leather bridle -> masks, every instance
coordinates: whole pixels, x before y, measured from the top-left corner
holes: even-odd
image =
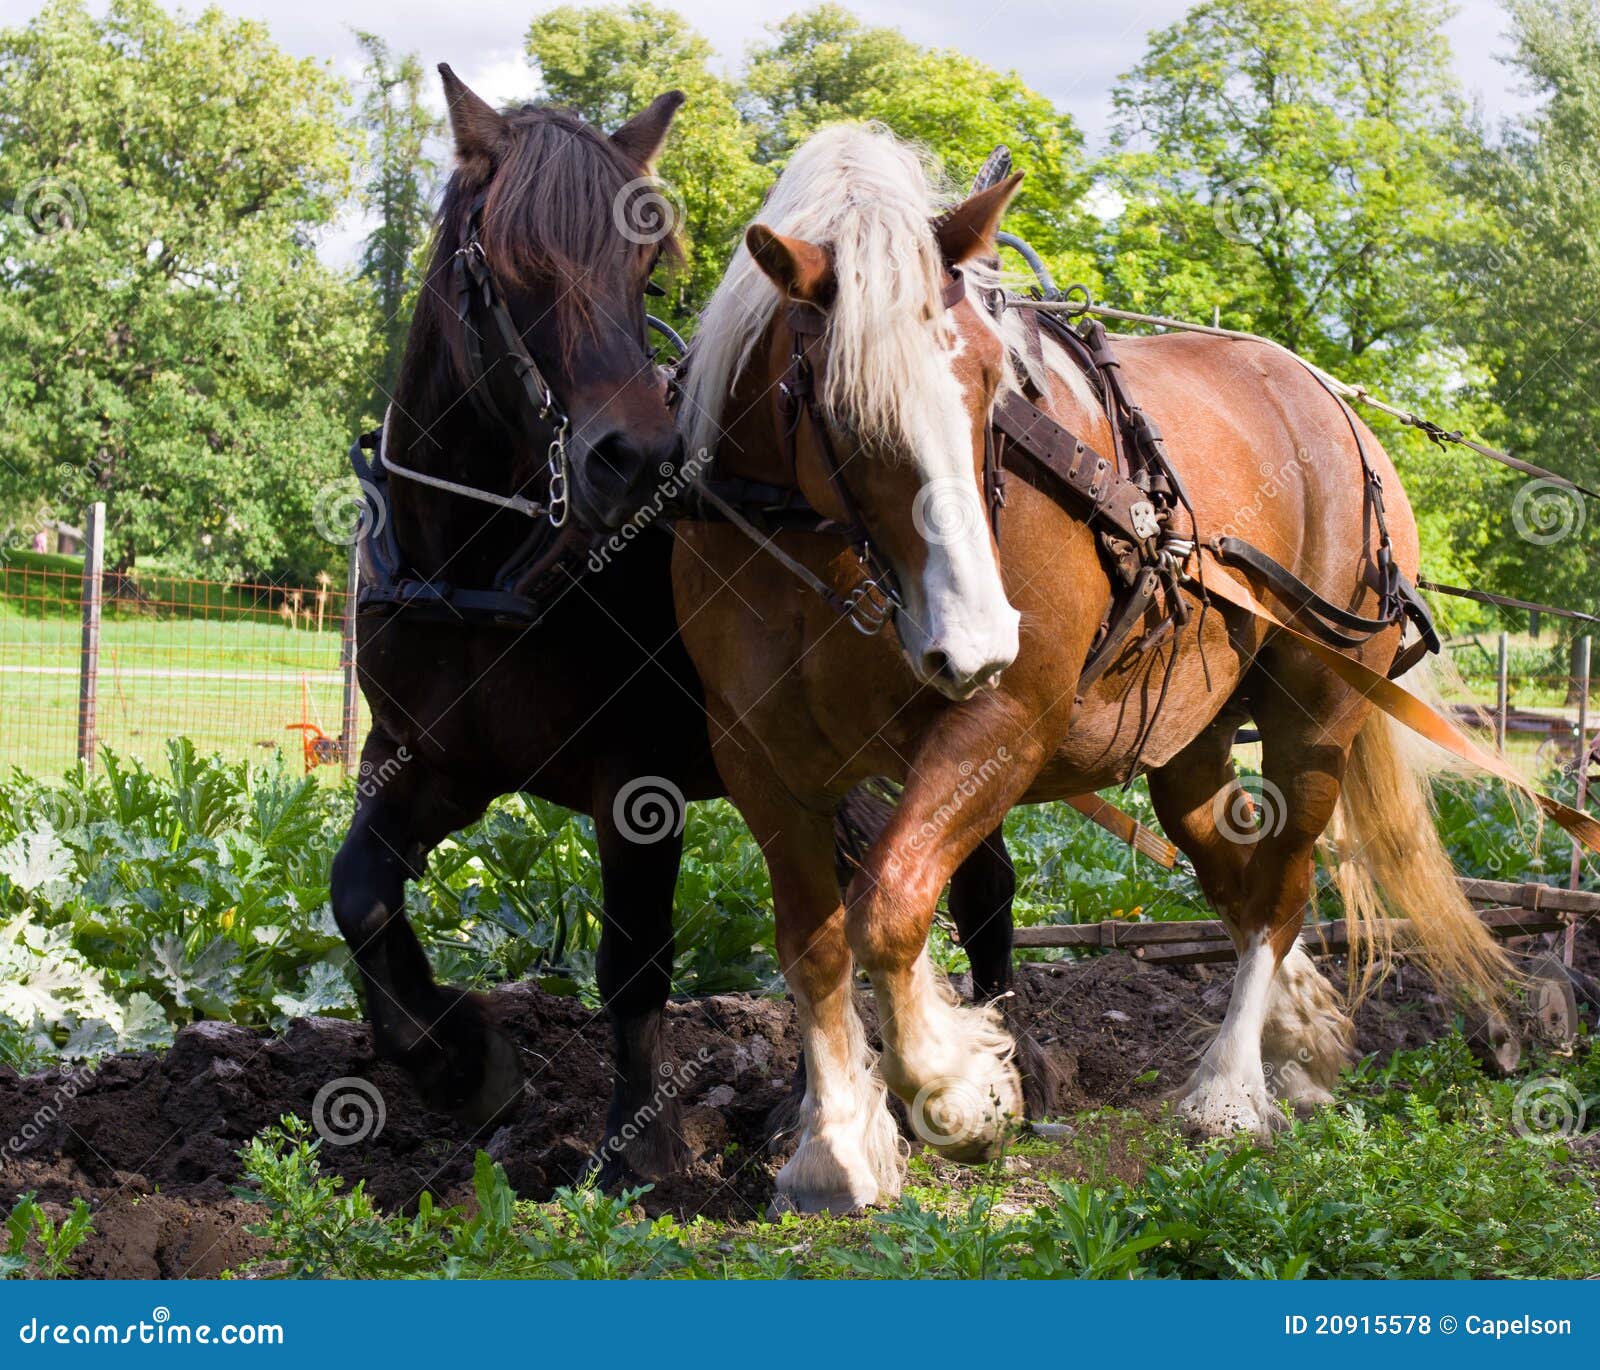
[[[518,424],[499,408],[488,384],[481,337],[473,317],[487,318],[495,329],[536,420],[551,432],[546,461],[550,486],[543,502],[517,494],[505,494],[430,474],[394,461],[386,443],[387,413],[383,430],[362,434],[350,450],[350,461],[369,507],[363,544],[365,555],[358,605],[361,613],[386,614],[402,608],[453,620],[524,626],[541,621],[550,597],[584,561],[587,538],[575,524],[568,528],[570,467],[567,447],[570,419],[555,391],[528,350],[497,285],[480,239],[485,193],[480,193],[472,202],[465,239],[454,254],[451,267],[457,314],[465,340],[470,398],[496,424],[514,430]],[[516,513],[538,522],[536,527],[495,575],[490,588],[470,588],[415,574],[400,549],[389,504],[388,475]],[[682,351],[682,342],[668,326],[646,312],[646,328],[663,334]],[[646,293],[661,292],[650,282]]]
[[[468,360],[469,396],[496,424],[513,429],[516,425],[501,412],[486,381],[481,335],[473,322],[475,306],[492,321],[530,407],[551,433],[546,459],[549,483],[544,504],[516,496],[507,496],[430,475],[395,463],[386,452],[378,455],[387,470],[417,482],[534,517],[546,516],[553,528],[563,528],[568,518],[569,461],[566,442],[571,421],[544,375],[526,347],[495,282],[481,242],[481,217],[487,194],[481,191],[472,203],[465,238],[452,257],[452,277],[456,298],[456,314],[462,328]]]
[[[713,480],[702,483],[696,493],[867,637],[878,634],[904,604],[898,578],[886,557],[878,550],[859,504],[846,482],[821,391],[819,368],[813,357],[813,345],[826,334],[828,315],[824,306],[790,299],[782,316],[792,338],[790,358],[778,391],[780,452],[797,493],[800,487],[798,468],[798,434],[802,423],[810,426],[829,484],[845,513],[844,523],[814,516],[814,530],[843,534],[857,557],[864,578],[843,597],[774,542],[775,529],[764,529],[738,508],[747,489],[765,489],[748,482]],[[1004,502],[1004,490],[989,423],[985,424],[984,486],[990,523],[998,536],[999,510]],[[955,308],[966,297],[966,276],[954,267],[940,299],[943,310]]]
[[[461,325],[468,359],[469,387],[467,394],[495,424],[515,429],[516,423],[503,414],[487,384],[481,336],[473,321],[475,310],[490,318],[520,383],[527,403],[541,423],[552,432],[547,452],[548,490],[544,504],[518,495],[508,496],[432,475],[394,462],[388,454],[379,452],[379,461],[389,471],[418,483],[537,518],[547,517],[552,528],[562,529],[569,516],[570,463],[567,448],[570,419],[548,380],[527,348],[496,283],[481,242],[481,218],[487,192],[481,192],[472,202],[465,239],[453,255],[452,274],[457,317]],[[682,354],[684,342],[670,326],[646,312],[645,328],[663,334]],[[648,281],[645,293],[662,294],[660,287]]]

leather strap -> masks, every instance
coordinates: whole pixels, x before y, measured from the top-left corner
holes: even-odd
[[[1589,850],[1600,854],[1600,821],[1539,791],[1529,791],[1525,781],[1502,759],[1484,750],[1453,724],[1394,681],[1349,658],[1312,635],[1285,624],[1258,601],[1248,586],[1218,560],[1209,547],[1201,550],[1213,563],[1205,578],[1205,590],[1261,620],[1317,657],[1345,682],[1392,718],[1463,760],[1533,796],[1543,812]],[[1199,594],[1198,582],[1190,577],[1185,584]]]
[[[1156,529],[1153,508],[1145,492],[1117,472],[1115,465],[1020,395],[1009,390],[997,399],[993,412],[994,426],[1009,440],[1004,449],[1005,466],[1052,498],[1153,554]]]

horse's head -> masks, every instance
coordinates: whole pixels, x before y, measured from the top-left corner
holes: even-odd
[[[858,519],[899,586],[894,626],[917,677],[957,700],[992,684],[1017,654],[1019,616],[1006,599],[983,493],[983,468],[992,407],[1007,364],[998,329],[975,292],[958,288],[962,263],[994,250],[994,233],[1020,177],[985,191],[935,218],[920,164],[909,150],[881,132],[846,127],[814,137],[791,161],[763,213],[780,231],[758,222],[746,232],[747,263],[735,263],[729,276],[764,277],[778,288],[778,303],[769,303],[764,356],[758,341],[749,368],[764,362],[771,385],[795,371],[797,332],[811,384],[813,421],[793,422],[795,475],[814,508],[847,523]],[[719,302],[712,302],[701,337],[718,330]]]
[[[475,224],[484,263],[520,337],[568,423],[569,498],[579,521],[596,530],[618,526],[676,466],[680,443],[647,345],[643,298],[650,274],[661,256],[676,252],[671,211],[651,180],[651,168],[684,95],[668,91],[609,137],[568,110],[532,105],[497,112],[441,65],[457,159],[441,213],[441,249],[452,253],[468,242]],[[483,372],[462,376],[468,386],[487,386],[496,411],[528,429],[526,461],[542,462],[551,435],[535,432],[536,418],[498,331],[480,300],[458,327],[475,331]],[[450,276],[436,272],[427,289],[448,293]],[[520,483],[536,479],[538,467],[514,474]],[[463,337],[455,353],[470,357],[472,339]]]

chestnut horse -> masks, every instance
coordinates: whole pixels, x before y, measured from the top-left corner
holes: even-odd
[[[1312,887],[1314,845],[1333,822],[1355,920],[1386,905],[1414,920],[1430,964],[1477,988],[1499,982],[1501,957],[1460,894],[1430,821],[1424,785],[1383,715],[1286,634],[1213,594],[1203,613],[1195,573],[1230,574],[1188,557],[1184,623],[1128,649],[1081,691],[1079,676],[1114,586],[1084,517],[1012,478],[994,538],[982,498],[986,436],[997,394],[1022,385],[1010,357],[1030,355],[1021,313],[994,314],[994,232],[1017,177],[940,215],[917,155],[881,130],[847,126],[821,131],[795,153],[704,314],[679,421],[691,451],[715,450],[719,476],[796,486],[821,514],[866,525],[878,581],[897,585],[892,635],[862,636],[835,611],[867,572],[836,540],[798,531],[776,534],[774,548],[829,586],[832,604],[728,522],[680,523],[672,567],[680,631],[703,684],[718,768],[770,863],[781,964],[798,1006],[809,1072],[798,1150],[779,1176],[779,1195],[803,1210],[856,1208],[897,1194],[903,1161],[884,1086],[905,1101],[918,1135],[947,1155],[968,1160],[992,1154],[1021,1110],[1010,1039],[996,1013],[960,1004],[930,963],[925,944],[937,897],[953,873],[1014,804],[1086,794],[1147,771],[1156,812],[1230,929],[1241,959],[1226,1017],[1181,1096],[1179,1114],[1201,1133],[1267,1132],[1283,1119],[1279,1105],[1324,1102],[1353,1038],[1340,998],[1295,941]],[[1296,362],[1268,346],[1181,335],[1117,340],[1123,382],[1162,429],[1193,506],[1197,542],[1225,533],[1250,539],[1339,606],[1370,617],[1376,602],[1372,521],[1355,434],[1382,485],[1396,564],[1414,577],[1418,551],[1414,519],[1383,450]],[[841,794],[876,773],[902,780],[905,796],[842,897],[832,876],[830,817]],[[1046,337],[1031,367],[1038,406],[1101,453],[1115,450],[1106,413],[1066,352]],[[1264,784],[1254,803],[1240,792],[1230,757],[1236,729],[1249,717],[1262,734]],[[780,386],[799,344],[808,347],[821,420],[796,423]],[[875,1063],[850,993],[857,964],[871,977],[882,1031]],[[1398,624],[1353,649],[1355,658],[1382,673],[1396,656]],[[1270,587],[1247,577],[1258,601],[1278,606]]]

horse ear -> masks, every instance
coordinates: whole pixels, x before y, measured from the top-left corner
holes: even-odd
[[[626,122],[611,135],[612,144],[634,164],[647,171],[651,169],[663,146],[673,118],[687,97],[682,90],[671,90],[659,96],[643,111]]]
[[[471,169],[481,176],[487,176],[495,154],[504,143],[508,130],[505,119],[485,101],[461,82],[448,64],[442,63],[437,67],[442,80],[457,155],[464,168]]]
[[[968,198],[935,220],[933,227],[941,253],[948,264],[955,265],[979,255],[995,255],[995,236],[1007,207],[1023,178],[1023,173],[1016,173],[995,185]]]
[[[746,246],[757,265],[780,289],[793,299],[814,303],[819,302],[834,285],[832,263],[826,249],[805,240],[781,235],[758,222],[748,228],[745,237]]]

